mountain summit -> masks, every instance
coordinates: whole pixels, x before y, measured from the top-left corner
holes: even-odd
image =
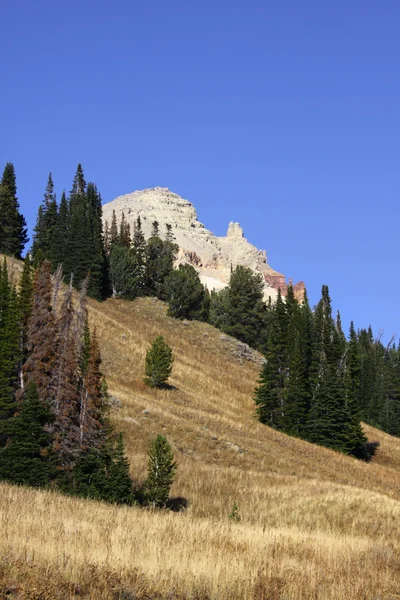
[[[110,225],[114,209],[119,224],[123,213],[133,232],[134,221],[140,216],[143,232],[146,238],[150,237],[153,222],[158,221],[161,236],[166,229],[166,224],[170,224],[179,248],[178,262],[192,264],[199,273],[201,281],[210,289],[220,290],[228,284],[231,270],[238,265],[249,267],[255,272],[261,273],[265,282],[265,298],[271,297],[273,301],[276,297],[278,288],[285,296],[287,289],[286,276],[274,270],[268,263],[265,250],[259,250],[246,239],[239,223],[230,222],[226,236],[217,237],[198,220],[196,211],[192,203],[169,190],[168,188],[157,187],[134,192],[118,197],[103,206],[103,220]],[[298,282],[294,287],[296,297],[302,298],[304,291],[304,282]]]

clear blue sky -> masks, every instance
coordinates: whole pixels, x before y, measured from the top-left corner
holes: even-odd
[[[0,18],[1,110],[0,169],[8,160],[15,163],[21,208],[32,228],[49,171],[53,172],[57,193],[70,188],[77,162],[83,163],[87,180],[96,181],[105,201],[134,190],[158,185],[167,187],[193,202],[203,223],[219,235],[225,233],[229,220],[240,221],[249,241],[267,250],[270,264],[295,280],[304,279],[312,302],[317,302],[322,282],[329,284],[335,308],[340,308],[346,329],[351,318],[360,326],[385,329],[385,338],[400,331],[399,222],[400,178],[400,3],[394,0],[300,1],[240,0],[165,1],[106,0],[2,0]]]

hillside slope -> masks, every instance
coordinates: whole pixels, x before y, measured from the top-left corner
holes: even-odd
[[[0,580],[14,587],[16,598],[161,598],[291,600],[310,598],[321,600],[395,599],[400,591],[400,441],[366,426],[369,439],[382,442],[374,462],[367,464],[286,436],[256,422],[252,397],[259,370],[259,364],[243,357],[239,344],[206,324],[179,322],[166,316],[166,305],[154,299],[144,298],[131,302],[111,299],[102,304],[90,300],[90,320],[95,324],[102,348],[103,366],[113,398],[112,417],[117,429],[124,431],[133,477],[139,481],[145,476],[147,441],[160,432],[171,441],[179,468],[171,495],[188,499],[188,509],[180,513],[154,513],[135,508],[121,508],[3,485],[0,486],[0,508],[2,524]],[[144,359],[149,343],[161,333],[174,350],[175,360],[170,390],[151,390],[142,383]],[[241,521],[237,523],[228,519],[234,501],[238,504]],[[38,596],[29,595],[35,586]]]

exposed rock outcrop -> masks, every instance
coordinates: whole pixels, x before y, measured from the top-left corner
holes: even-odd
[[[198,271],[202,282],[210,289],[220,290],[228,284],[231,270],[238,265],[250,267],[253,271],[261,273],[265,282],[264,295],[266,299],[270,296],[274,301],[278,288],[285,295],[288,289],[285,276],[269,267],[265,250],[259,250],[246,239],[239,223],[229,223],[227,236],[217,237],[197,219],[196,211],[192,204],[166,188],[157,187],[134,192],[117,198],[103,206],[103,219],[111,224],[113,209],[119,223],[123,212],[132,229],[134,221],[140,216],[143,232],[146,238],[150,236],[153,222],[158,221],[161,235],[166,231],[166,224],[170,224],[179,248],[178,262],[192,264]],[[301,282],[294,286],[296,297],[302,298],[305,285]]]

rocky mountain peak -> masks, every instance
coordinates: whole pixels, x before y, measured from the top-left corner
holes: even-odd
[[[201,279],[208,288],[219,290],[228,285],[231,269],[238,265],[242,265],[262,274],[265,282],[264,294],[266,299],[270,296],[274,301],[278,288],[285,296],[287,288],[285,276],[271,268],[267,261],[267,256],[265,250],[259,250],[245,238],[242,227],[236,222],[230,222],[226,236],[216,236],[198,220],[196,211],[192,203],[164,187],[156,187],[133,192],[116,198],[103,206],[103,220],[110,225],[114,209],[119,224],[123,212],[132,229],[134,222],[140,215],[143,232],[146,238],[150,237],[153,222],[158,221],[161,236],[165,234],[167,224],[171,225],[179,251],[178,262],[192,264],[198,271]],[[294,286],[297,296],[302,297],[305,285],[301,282]]]
[[[243,238],[244,236],[243,230],[239,223],[231,221],[229,224],[227,233],[227,237],[236,238]]]

